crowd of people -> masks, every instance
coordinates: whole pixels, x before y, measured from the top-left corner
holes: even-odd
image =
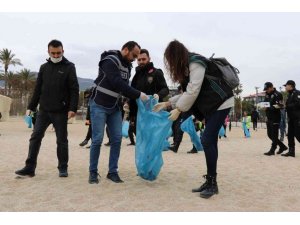
[[[79,146],[85,146],[91,138],[88,183],[93,184],[99,183],[98,165],[104,133],[106,127],[109,140],[110,151],[107,178],[116,183],[124,182],[119,176],[118,169],[122,136],[122,120],[126,119],[130,121],[129,132],[131,145],[135,145],[134,134],[136,134],[137,120],[137,98],[146,102],[151,94],[158,102],[154,107],[153,112],[164,110],[169,111],[169,120],[173,121],[173,144],[169,149],[177,153],[181,142],[183,133],[180,129],[180,124],[192,114],[195,118],[196,129],[201,131],[201,140],[204,150],[207,170],[204,176],[205,182],[199,187],[192,189],[192,192],[199,192],[201,198],[209,198],[219,192],[217,177],[218,143],[220,129],[224,127],[226,136],[226,128],[229,122],[229,131],[232,127],[228,116],[231,109],[234,105],[234,96],[232,90],[227,88],[221,92],[215,91],[223,88],[216,82],[212,82],[207,75],[212,72],[202,55],[189,51],[181,42],[174,40],[169,43],[164,52],[165,67],[173,82],[179,84],[179,94],[168,99],[169,90],[162,70],[155,67],[151,59],[149,51],[141,48],[139,44],[134,41],[127,42],[118,50],[103,51],[98,66],[98,74],[93,87],[85,92],[85,97],[88,101],[88,111],[85,125],[89,126],[87,136]],[[64,57],[63,43],[57,40],[52,40],[48,45],[49,60],[40,67],[34,92],[26,113],[36,112],[39,104],[39,110],[36,115],[36,122],[29,143],[29,149],[24,168],[16,171],[17,175],[34,177],[41,143],[48,125],[53,124],[56,134],[59,177],[68,177],[68,142],[67,121],[76,114],[79,96],[79,87],[76,72],[75,65]],[[269,107],[265,108],[267,119],[267,134],[272,142],[271,148],[265,155],[270,156],[275,154],[275,150],[279,146],[278,155],[287,150],[289,151],[281,156],[295,157],[295,138],[300,142],[300,94],[294,81],[290,80],[284,85],[288,94],[287,102],[283,102],[282,94],[276,90],[271,82],[265,83],[264,89],[266,93],[265,102],[269,102]],[[242,121],[249,132],[251,119],[253,123],[253,130],[257,130],[258,112],[254,109],[250,116],[245,112]],[[288,116],[288,147],[278,138],[279,128],[286,129],[279,125],[285,122],[285,110]],[[136,58],[138,63],[131,85],[129,81],[131,75],[132,63]],[[187,153],[197,153],[195,146]],[[216,77],[220,81],[223,77]],[[130,113],[126,117],[125,113]]]

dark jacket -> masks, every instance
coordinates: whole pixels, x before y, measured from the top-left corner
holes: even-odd
[[[270,93],[271,94],[266,93],[265,100],[263,101],[271,103],[270,104],[270,108],[269,106],[266,110],[266,114],[268,121],[271,121],[276,123],[280,123],[281,117],[280,109],[275,108],[274,105],[284,106],[283,105],[283,97],[281,93],[279,92],[274,88],[274,91]]]
[[[300,120],[300,91],[295,89],[294,90],[289,92],[288,94],[288,98],[286,102],[286,109],[288,116],[289,119],[298,120]]]
[[[253,110],[251,114],[251,119],[253,123],[253,121],[256,122],[259,120],[259,113],[255,110]]]
[[[76,73],[75,65],[64,57],[60,63],[54,63],[48,60],[45,64],[41,65],[33,95],[28,107],[31,111],[36,111],[37,105],[40,104],[39,108],[41,111],[52,112],[66,112],[71,111],[76,112],[78,103],[79,95],[79,87],[77,78]]]
[[[155,68],[152,62],[149,63],[143,67],[136,67],[136,73],[133,78],[130,86],[148,95],[152,95],[157,94],[159,95],[159,102],[163,101],[163,97],[164,98],[169,94],[169,90],[162,70],[160,69]],[[131,100],[130,103],[130,116],[136,116],[137,112],[137,105],[135,100]]]
[[[101,59],[99,63],[99,71],[98,76],[94,82],[96,86],[93,90],[92,96],[91,97],[95,102],[97,104],[107,108],[112,108],[118,105],[121,107],[121,96],[123,95],[129,98],[136,99],[140,97],[140,91],[137,90],[129,86],[129,81],[132,65],[123,58],[120,51],[106,51],[101,54]]]

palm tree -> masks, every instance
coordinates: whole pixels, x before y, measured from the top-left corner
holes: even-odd
[[[19,72],[18,73],[19,78],[21,87],[20,88],[21,95],[22,97],[25,96],[25,103],[27,106],[28,100],[28,96],[29,92],[32,91],[35,83],[36,78],[34,74],[28,69],[24,68]]]
[[[12,51],[7,49],[4,49],[0,50],[0,63],[2,63],[4,67],[4,73],[5,89],[5,93],[7,96],[7,87],[8,71],[9,65],[14,65],[12,66],[18,65],[22,65],[20,60],[16,58],[14,58],[15,56],[16,55],[10,52]]]
[[[11,93],[13,87],[14,90],[17,85],[18,83],[18,78],[16,74],[15,75],[12,71],[8,71],[10,72],[7,72],[6,80],[7,86],[7,91],[8,91],[7,95],[11,97]]]

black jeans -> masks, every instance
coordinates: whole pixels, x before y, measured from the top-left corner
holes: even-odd
[[[295,148],[295,136],[299,143],[300,141],[300,120],[289,119],[288,126],[288,142],[289,148]]]
[[[131,144],[135,144],[134,135],[136,135],[136,122],[131,122],[130,120],[129,130],[128,128],[128,133]]]
[[[173,137],[173,141],[175,145],[177,144],[179,146],[183,138],[183,133],[184,133],[181,129],[181,124],[188,118],[192,115],[191,112],[192,111],[189,111],[181,113],[179,117],[174,121],[172,125]]]
[[[54,113],[39,111],[37,115],[36,123],[33,132],[29,141],[29,151],[28,156],[26,162],[26,166],[30,167],[35,169],[37,163],[37,159],[43,137],[48,126],[52,123],[55,129],[56,137],[57,149],[58,167],[59,169],[68,167],[68,143],[67,134],[68,136],[67,129],[67,112],[61,113]]]
[[[277,147],[277,145],[281,148],[287,147],[278,139],[279,131],[279,122],[269,121],[268,120],[266,124],[267,126],[267,133],[268,137],[272,140],[271,150],[275,150]]]
[[[222,110],[220,110],[215,112],[211,115],[206,117],[205,120],[205,128],[201,141],[204,149],[207,167],[207,175],[214,176],[216,176],[217,170],[218,148],[218,134],[220,129],[224,123],[226,116],[229,114],[230,108]]]
[[[90,123],[89,125],[88,130],[85,140],[89,141],[91,139],[92,133],[92,127]]]

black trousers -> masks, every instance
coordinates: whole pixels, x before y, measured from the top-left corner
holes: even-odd
[[[271,150],[275,150],[277,147],[278,145],[281,148],[287,147],[278,139],[279,131],[279,122],[269,121],[267,123],[267,134],[270,139],[271,139],[272,143]]]
[[[26,166],[30,167],[35,169],[37,163],[37,159],[39,152],[42,140],[45,134],[45,132],[49,125],[52,123],[55,129],[56,137],[57,148],[58,168],[68,168],[68,154],[67,123],[68,117],[66,112],[62,113],[54,113],[39,111],[37,115],[36,123],[33,132],[29,141],[29,149],[28,156],[26,162]]]
[[[254,120],[253,123],[253,130],[257,130],[257,121]]]
[[[191,112],[192,111],[189,111],[181,113],[179,117],[174,121],[172,125],[173,137],[173,141],[175,145],[180,145],[181,142],[183,138],[183,134],[184,132],[182,131],[180,125],[181,127],[182,122],[183,122],[192,115]]]
[[[130,121],[129,129],[128,130],[128,134],[131,144],[135,144],[134,135],[136,135],[136,122],[134,122]]]
[[[295,137],[300,143],[300,120],[290,119],[289,118],[288,127],[288,144],[289,148],[295,148]]]
[[[89,125],[88,130],[85,140],[89,141],[90,140],[92,136],[91,137],[92,133],[92,127],[90,123]]]

